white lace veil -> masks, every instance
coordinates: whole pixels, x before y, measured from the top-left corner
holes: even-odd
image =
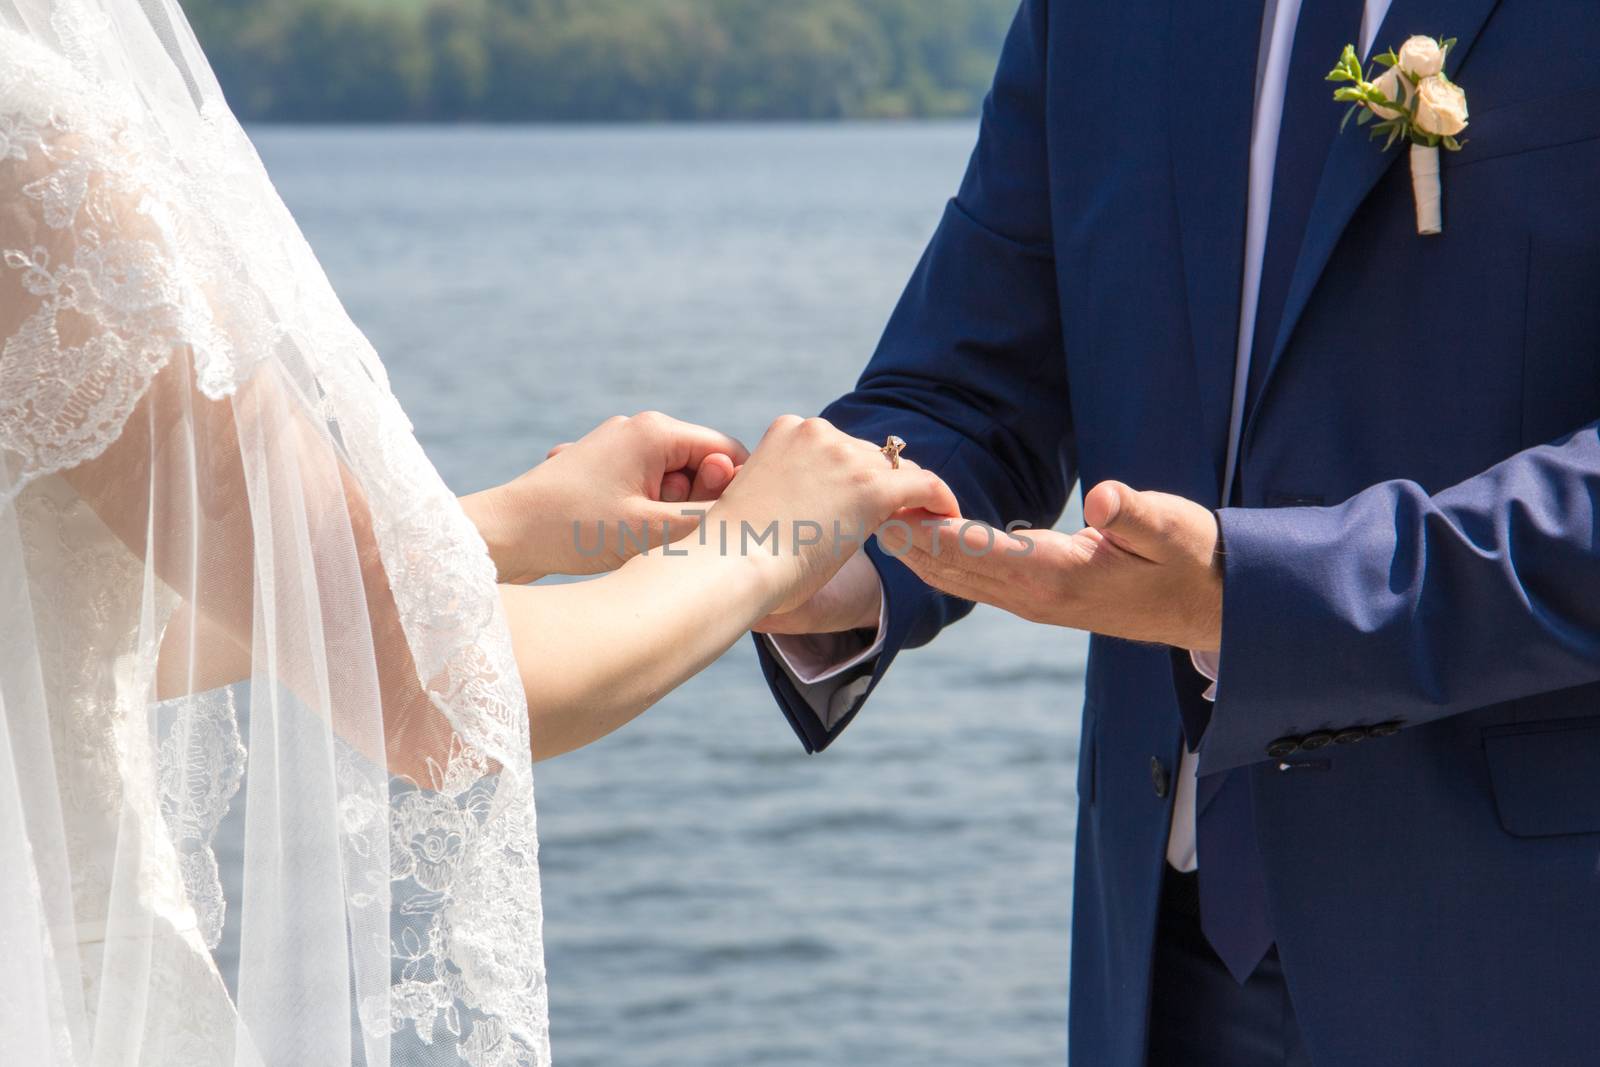
[[[526,708],[485,547],[417,445],[374,353],[345,313],[228,107],[174,0],[0,0],[0,962],[0,1059],[14,1064],[131,1065],[543,1065],[549,1061],[534,811]],[[214,837],[223,822],[238,827],[220,871]]]

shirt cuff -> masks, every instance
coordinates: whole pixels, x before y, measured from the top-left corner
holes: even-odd
[[[1199,673],[1212,683],[1203,694],[1204,699],[1215,702],[1216,698],[1218,676],[1220,672],[1220,651],[1191,651],[1190,656],[1192,664]]]
[[[838,633],[797,635],[766,635],[769,646],[796,680],[807,685],[813,685],[831,680],[876,657],[883,651],[885,641],[887,597],[880,600],[880,614],[876,632],[869,641],[860,630]]]

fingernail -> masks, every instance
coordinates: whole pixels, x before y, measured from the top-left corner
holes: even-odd
[[[705,486],[709,489],[716,489],[721,487],[725,480],[725,470],[719,465],[710,465],[703,471],[703,479]]]
[[[1105,523],[1108,525],[1115,521],[1120,512],[1121,501],[1119,491],[1114,488],[1108,488],[1105,493],[1108,508]]]

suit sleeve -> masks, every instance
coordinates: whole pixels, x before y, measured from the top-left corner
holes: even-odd
[[[1224,556],[1223,667],[1214,712],[1200,750],[1201,774],[1268,758],[1265,749],[1277,739],[1383,723],[1408,728],[1479,707],[1600,681],[1600,424],[1591,424],[1564,439],[1518,453],[1483,473],[1433,495],[1406,481],[1381,482],[1335,507],[1220,511]]]
[[[1043,527],[1059,518],[1075,476],[1073,441],[1052,244],[1049,153],[1045,119],[1048,27],[1046,0],[1025,0],[1006,39],[992,90],[984,103],[978,142],[958,194],[950,203],[855,390],[829,406],[822,415],[857,436],[876,441],[894,433],[908,441],[907,456],[943,475],[957,494],[965,515],[999,525],[1019,521]],[[883,652],[838,683],[846,699],[805,700],[764,642],[756,641],[765,676],[807,751],[821,751],[847,726],[902,649],[923,645],[972,607],[930,589],[872,541],[866,548],[883,581],[886,603]]]

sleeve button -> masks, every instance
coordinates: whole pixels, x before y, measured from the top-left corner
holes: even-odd
[[[1334,738],[1332,734],[1324,731],[1319,731],[1308,735],[1301,740],[1300,745],[1301,750],[1310,751],[1319,749],[1331,743]]]
[[[1271,742],[1267,747],[1266,751],[1268,756],[1274,759],[1282,759],[1292,754],[1300,749],[1301,743],[1299,738],[1291,736],[1286,736]]]
[[[1387,737],[1399,732],[1401,725],[1398,721],[1389,721],[1369,727],[1369,735],[1375,737]]]
[[[1345,745],[1359,742],[1365,740],[1369,735],[1369,731],[1363,727],[1352,727],[1338,732],[1333,736],[1334,743],[1338,745]]]

